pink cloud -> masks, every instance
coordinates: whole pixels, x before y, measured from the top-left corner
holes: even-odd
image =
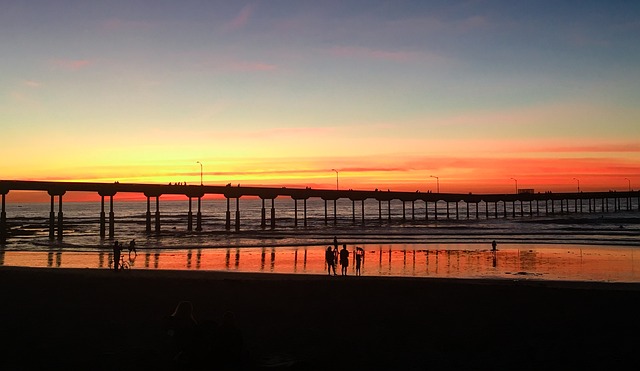
[[[32,80],[25,80],[23,84],[31,88],[37,88],[41,86],[42,86],[42,84],[36,81]]]
[[[67,70],[76,71],[84,68],[93,63],[89,60],[83,59],[58,59],[53,61],[53,65],[58,68]]]
[[[253,12],[253,6],[247,3],[240,11],[231,21],[226,24],[227,28],[233,30],[239,29],[244,27],[248,22]]]
[[[272,71],[277,69],[276,65],[259,62],[247,62],[237,61],[235,62],[231,62],[228,66],[230,70],[237,71],[244,71],[248,72],[255,71]]]
[[[397,61],[405,61],[416,58],[414,53],[404,52],[389,51],[376,49],[372,49],[360,47],[348,47],[338,46],[340,47],[335,47],[330,50],[331,54],[336,55],[334,56],[353,58],[351,57]]]

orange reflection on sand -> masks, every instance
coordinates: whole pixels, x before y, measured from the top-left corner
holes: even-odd
[[[640,282],[640,252],[637,247],[519,244],[500,244],[496,253],[484,245],[470,244],[386,244],[382,245],[364,245],[365,255],[362,267],[362,274],[372,276],[406,276],[415,277],[525,279],[630,282]],[[135,255],[124,255],[133,269],[198,270],[303,274],[328,274],[324,258],[325,246],[271,247],[173,250],[144,250]],[[113,255],[109,252],[78,252],[53,249],[48,251],[35,252],[15,251],[0,251],[0,265],[45,268],[109,268]],[[349,246],[350,254],[348,275],[355,275],[354,246]]]

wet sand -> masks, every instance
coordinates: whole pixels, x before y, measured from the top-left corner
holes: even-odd
[[[3,319],[2,332],[6,345],[0,348],[0,369],[37,369],[68,368],[115,370],[132,369],[176,369],[166,348],[167,340],[164,322],[180,300],[190,300],[194,306],[194,316],[199,322],[220,321],[227,310],[234,313],[245,343],[242,367],[246,369],[412,369],[531,369],[604,367],[618,369],[636,360],[640,329],[640,284],[569,282],[522,280],[476,280],[374,277],[341,277],[189,271],[158,271],[136,270],[117,273],[103,269],[63,269],[0,267],[0,315]],[[222,355],[203,354],[203,369],[218,369]]]

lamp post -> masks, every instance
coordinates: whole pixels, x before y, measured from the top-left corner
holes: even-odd
[[[628,190],[630,193],[631,189],[631,182],[629,178],[626,178],[624,179],[628,181]]]
[[[437,183],[437,193],[439,193],[439,177],[431,175],[430,176],[430,177],[435,178]]]
[[[199,161],[196,162],[199,164],[200,164],[200,168],[201,186],[203,185],[203,166],[201,162]]]
[[[333,170],[336,174],[336,190],[339,190],[339,186],[338,171],[336,169],[332,169],[332,172]]]
[[[574,177],[574,178],[572,179],[577,181],[577,190],[579,194],[580,191],[580,183],[579,179],[578,179]]]
[[[509,178],[513,180],[514,180],[515,184],[515,188],[516,192],[515,191],[516,195],[518,192],[518,188],[517,179],[513,178]]]

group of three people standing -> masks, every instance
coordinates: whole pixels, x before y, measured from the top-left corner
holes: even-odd
[[[346,244],[343,244],[342,250],[338,251],[338,244],[337,237],[334,237],[334,249],[330,246],[327,247],[325,254],[325,260],[327,267],[328,275],[332,275],[331,274],[332,269],[334,276],[337,275],[336,270],[336,264],[338,260],[341,266],[341,275],[346,276],[347,274],[347,269],[349,265],[349,257],[350,253],[347,249]],[[360,275],[361,256],[360,254],[356,254],[356,275]]]

